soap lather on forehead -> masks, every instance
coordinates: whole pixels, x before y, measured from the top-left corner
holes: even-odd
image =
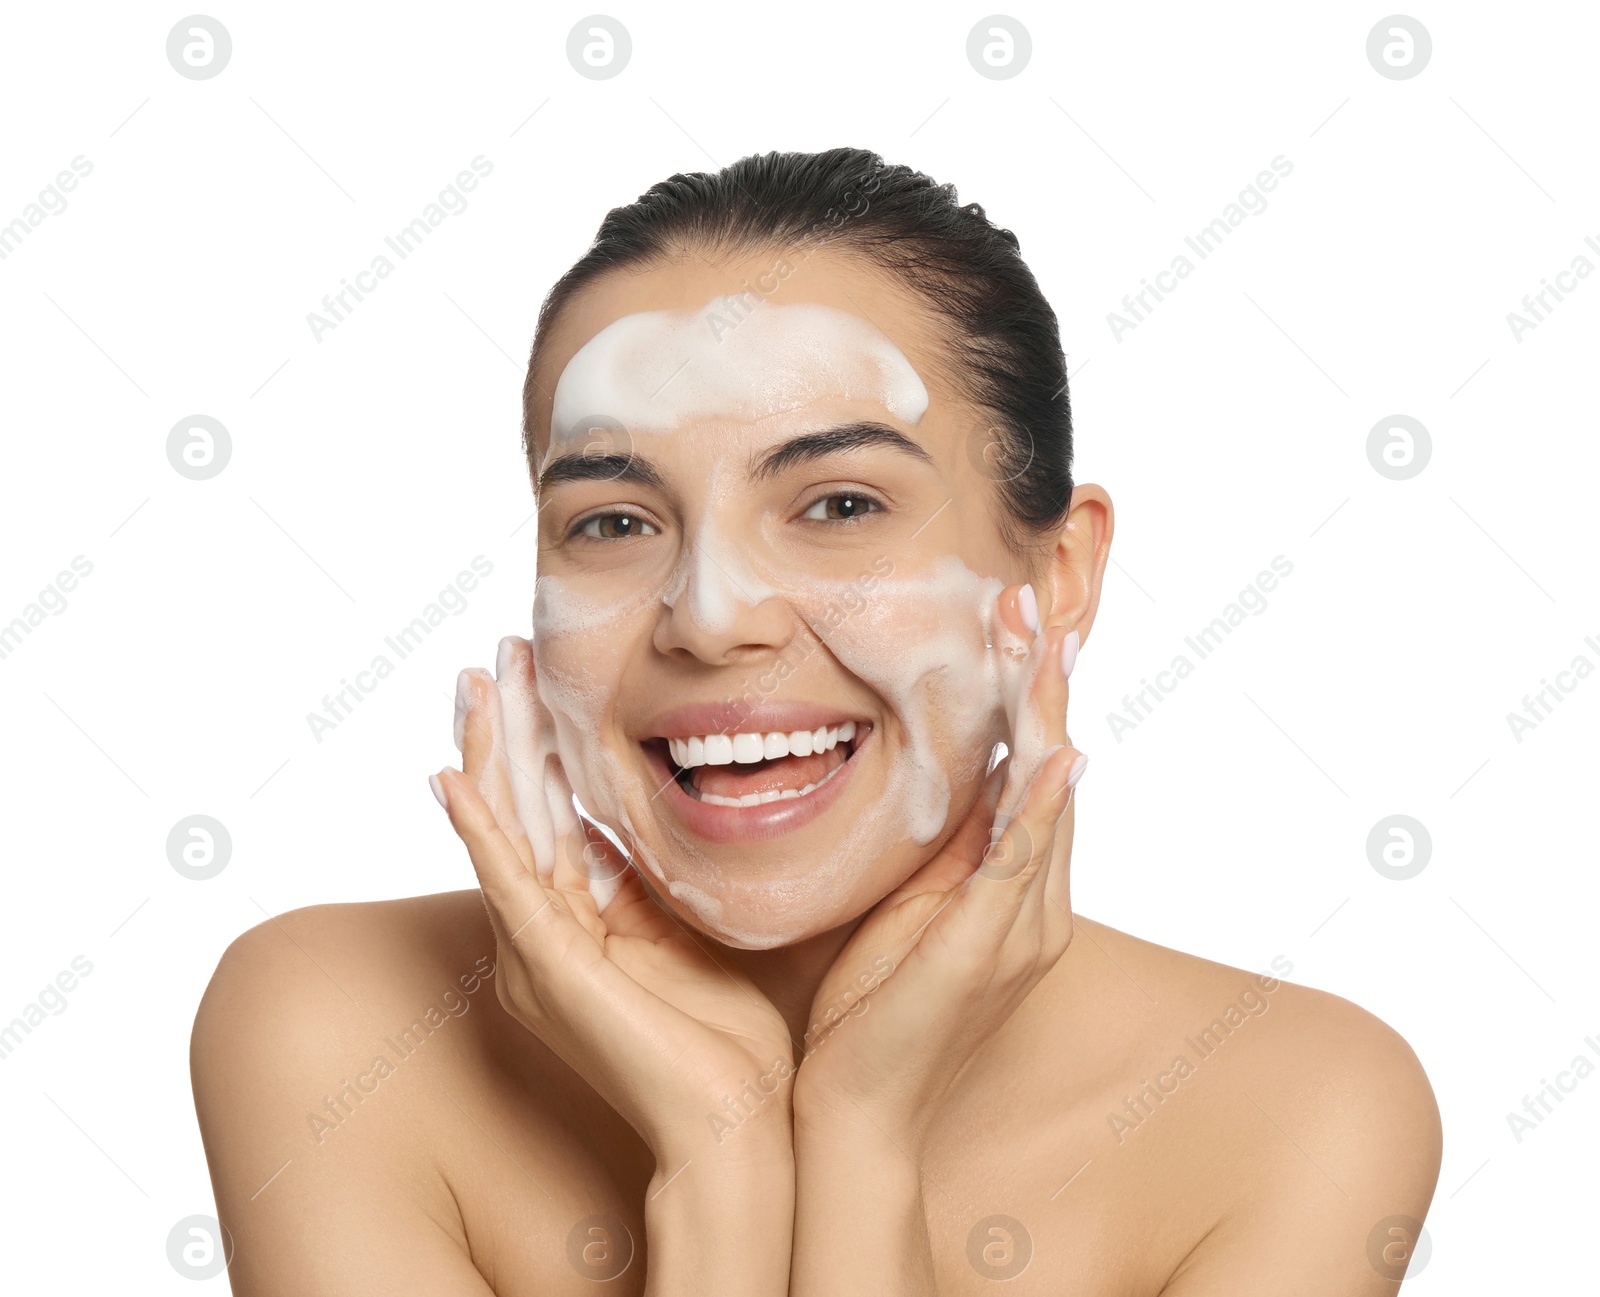
[[[586,436],[585,421],[600,416],[616,419],[631,432],[667,431],[707,417],[756,419],[800,407],[826,396],[875,401],[909,425],[919,422],[928,407],[928,390],[902,351],[869,320],[821,303],[761,303],[746,314],[735,299],[717,298],[698,310],[640,312],[622,317],[601,330],[578,350],[560,375],[552,402],[552,445]]]

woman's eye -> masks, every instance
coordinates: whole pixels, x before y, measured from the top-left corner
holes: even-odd
[[[575,534],[603,540],[618,540],[660,533],[652,524],[637,516],[623,513],[612,513],[592,516],[578,525]]]
[[[857,493],[840,493],[821,498],[809,507],[802,516],[808,519],[822,521],[848,521],[862,517],[873,511],[881,510],[882,506],[872,497]]]

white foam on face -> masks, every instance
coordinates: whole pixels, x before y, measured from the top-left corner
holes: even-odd
[[[536,641],[548,645],[538,676],[540,697],[554,719],[557,745],[578,798],[599,820],[622,828],[637,860],[710,931],[730,944],[752,949],[782,945],[854,916],[850,900],[881,859],[910,842],[926,847],[952,828],[954,787],[971,788],[984,776],[996,741],[1013,742],[1011,784],[1019,795],[1043,754],[1044,721],[1027,696],[1043,657],[999,620],[995,600],[1005,583],[980,575],[946,555],[918,573],[890,573],[865,594],[856,582],[819,580],[802,572],[766,597],[780,599],[825,647],[814,651],[835,660],[882,699],[893,732],[873,736],[879,754],[889,754],[882,793],[855,814],[825,855],[800,858],[780,840],[746,845],[749,867],[727,868],[727,846],[717,860],[655,803],[664,791],[641,782],[636,754],[626,759],[605,742],[629,646],[649,641],[651,618],[618,623],[615,605],[589,601],[557,578],[541,578],[536,601]],[[614,617],[597,636],[600,615],[609,606]]]
[[[820,577],[795,556],[734,525],[753,439],[694,427],[695,419],[753,422],[827,398],[870,399],[913,424],[927,409],[927,391],[900,350],[867,321],[823,306],[766,303],[719,339],[705,327],[704,312],[643,312],[610,324],[576,353],[556,385],[552,453],[589,418],[616,418],[630,430],[692,437],[711,452],[696,524],[673,563],[619,597],[547,575],[535,582],[534,633],[539,698],[550,714],[562,764],[582,806],[627,838],[633,857],[708,930],[729,944],[756,949],[786,944],[853,918],[905,877],[883,878],[882,859],[932,844],[952,828],[954,788],[976,791],[996,743],[1016,735],[1014,769],[1036,761],[1044,726],[1025,699],[1040,656],[999,621],[994,601],[1004,582],[972,571],[954,555],[927,560],[914,572],[878,567],[873,581]],[[607,738],[631,748],[612,712],[629,665],[648,655],[660,617],[686,617],[702,631],[725,633],[745,611],[774,599],[790,612],[796,637],[776,655],[795,653],[814,634],[805,694],[779,689],[769,695],[827,701],[814,683],[838,672],[822,665],[830,657],[883,700],[885,714],[871,743],[886,766],[882,794],[865,806],[850,788],[851,817],[819,858],[815,847],[802,859],[785,838],[718,848],[716,860],[660,805],[637,749],[619,753]],[[744,681],[719,675],[726,697],[745,697]],[[836,822],[836,807],[795,836],[816,839],[815,826]],[[726,863],[742,850],[748,863]]]
[[[642,312],[622,317],[599,331],[576,352],[559,377],[553,399],[550,448],[587,436],[586,420],[602,417],[618,420],[629,433],[679,430],[707,418],[752,421],[830,397],[874,401],[907,423],[917,424],[929,405],[923,382],[900,349],[867,319],[823,304],[763,302],[741,318],[730,319],[729,299],[716,299],[700,310]]]
[[[705,501],[701,507],[701,521],[689,545],[684,549],[661,602],[673,610],[685,599],[688,614],[701,631],[717,635],[732,628],[740,609],[752,608],[777,592],[751,565],[751,545],[735,543],[726,516],[737,507],[737,496],[743,473],[740,455],[726,454],[715,458],[709,468]]]

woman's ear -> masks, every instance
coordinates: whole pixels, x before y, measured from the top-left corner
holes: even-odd
[[[1096,484],[1085,484],[1074,487],[1068,515],[1050,555],[1047,582],[1049,606],[1041,611],[1044,626],[1069,626],[1079,630],[1080,643],[1087,640],[1096,614],[1114,527],[1114,510],[1107,491]]]

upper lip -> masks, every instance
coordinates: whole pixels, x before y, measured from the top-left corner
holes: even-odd
[[[747,705],[736,701],[683,705],[657,716],[640,728],[646,739],[685,738],[718,734],[790,732],[837,726],[847,721],[870,725],[868,718],[838,706],[814,702],[765,702]]]

